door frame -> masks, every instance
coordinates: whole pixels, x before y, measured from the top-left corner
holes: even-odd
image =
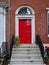
[[[19,38],[19,19],[31,19],[31,28],[32,34],[31,32],[32,38],[30,39],[32,39],[31,43],[32,42],[31,44],[34,44],[35,42],[35,15],[28,15],[30,16],[26,15],[15,15],[15,36],[18,36]]]

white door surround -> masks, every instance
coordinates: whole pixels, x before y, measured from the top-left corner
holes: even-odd
[[[19,38],[19,19],[31,19],[32,23],[31,21],[32,25],[31,23],[31,27],[32,33],[31,31],[32,39],[32,44],[36,43],[35,42],[35,15],[34,11],[31,7],[27,6],[24,6],[20,7],[16,10],[15,15],[15,36],[18,36]],[[32,15],[18,15],[19,10],[23,7],[27,7],[32,11]]]

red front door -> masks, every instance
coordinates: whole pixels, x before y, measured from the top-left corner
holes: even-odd
[[[19,35],[20,43],[23,44],[31,44],[31,19],[19,19]]]

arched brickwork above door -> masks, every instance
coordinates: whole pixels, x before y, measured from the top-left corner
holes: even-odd
[[[25,9],[29,10],[31,14],[35,14],[35,13],[34,9],[29,6],[24,6],[26,5],[20,7],[16,10],[15,14],[19,14],[19,11],[25,8]]]

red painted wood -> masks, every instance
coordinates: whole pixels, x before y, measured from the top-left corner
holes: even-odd
[[[31,19],[27,20],[26,21],[26,43],[31,43]]]
[[[19,35],[20,43],[22,44],[26,43],[24,44],[30,44],[31,42],[31,19],[20,19],[19,22]]]

